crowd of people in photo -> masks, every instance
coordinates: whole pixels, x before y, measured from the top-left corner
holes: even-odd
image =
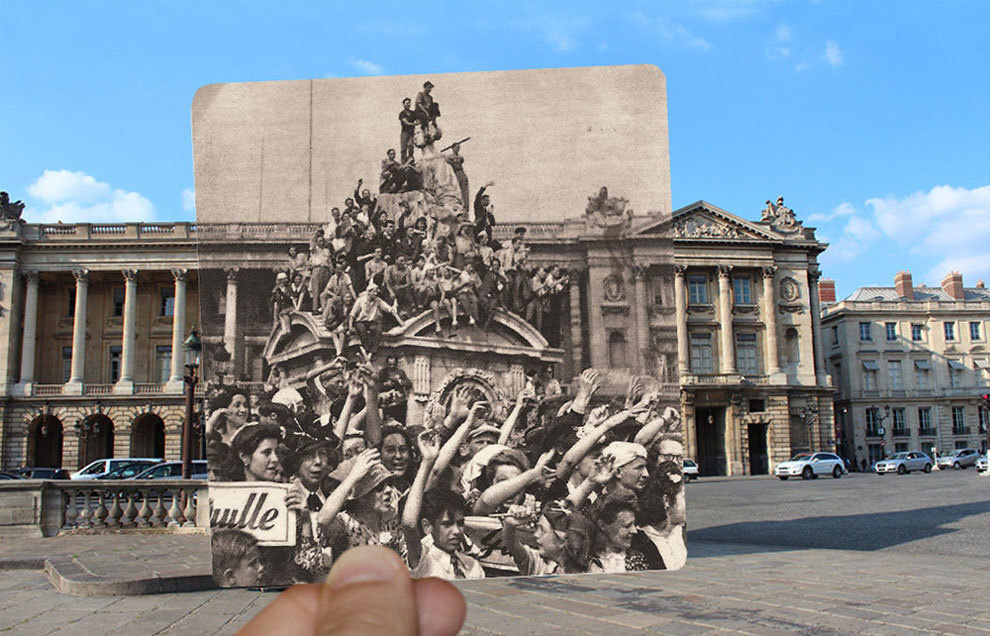
[[[518,313],[545,335],[551,346],[559,346],[559,305],[568,275],[558,266],[531,265],[524,228],[517,228],[508,242],[495,241],[491,181],[476,191],[467,214],[470,189],[459,142],[437,152],[439,106],[428,81],[415,99],[404,100],[400,118],[399,159],[391,148],[382,162],[377,194],[360,179],[352,195],[332,210],[305,250],[291,246],[271,294],[273,333],[288,332],[293,314],[306,311],[317,317],[333,343],[327,360],[316,354],[306,377],[289,377],[275,364],[264,387],[216,386],[207,394],[206,429],[210,476],[216,482],[275,482],[287,485],[285,506],[296,517],[294,546],[264,546],[241,528],[213,528],[214,575],[223,586],[277,586],[323,580],[333,560],[349,547],[368,544],[385,545],[399,553],[415,575],[452,578],[677,568],[685,561],[681,430],[678,409],[662,403],[656,388],[640,380],[632,381],[623,399],[601,399],[599,372],[585,369],[565,391],[546,368],[527,371],[525,386],[505,405],[495,404],[481,385],[464,380],[451,386],[422,417],[409,418],[412,384],[395,355],[381,348],[384,331],[430,312],[433,333],[447,336],[467,324],[487,328],[498,309]]]
[[[215,574],[224,585],[276,585],[323,580],[334,558],[353,545],[386,545],[401,555],[415,575],[453,578],[588,572],[614,572],[681,567],[685,558],[681,428],[677,408],[660,406],[659,395],[639,381],[631,383],[624,401],[598,401],[599,374],[590,368],[581,374],[567,394],[545,373],[532,373],[506,412],[498,412],[477,387],[467,382],[450,389],[442,407],[416,423],[406,419],[411,383],[392,355],[377,369],[361,354],[354,360],[339,358],[310,374],[304,389],[266,385],[261,392],[229,386],[210,396],[206,430],[212,481],[276,482],[289,485],[286,506],[297,517],[295,546],[261,548],[250,534],[238,529],[214,529]]]

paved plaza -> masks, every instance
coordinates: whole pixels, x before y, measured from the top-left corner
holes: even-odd
[[[990,634],[990,607],[985,600],[990,577],[990,481],[971,470],[902,476],[851,475],[844,478],[780,482],[773,478],[705,479],[689,486],[689,562],[681,572],[572,576],[549,579],[503,579],[460,583],[470,607],[464,634],[707,634],[711,633],[904,634],[927,633]],[[129,596],[75,596],[56,592],[44,572],[34,569],[7,570],[0,580],[0,632],[16,634],[107,633],[118,634],[231,634],[274,598],[274,594],[243,590],[209,590]],[[51,561],[76,563],[81,577],[90,576],[90,583],[204,575],[209,562],[205,537],[196,535],[120,535],[8,541],[0,545],[0,563],[29,567],[43,552]]]

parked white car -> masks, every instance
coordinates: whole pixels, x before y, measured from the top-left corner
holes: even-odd
[[[940,457],[938,461],[939,467],[943,469],[952,468],[957,470],[966,468],[975,465],[981,454],[975,449],[970,448],[957,450],[953,455]]]
[[[915,471],[923,471],[927,473],[931,472],[933,465],[931,458],[923,452],[917,451],[908,451],[904,452],[898,452],[886,459],[879,461],[875,464],[875,470],[878,475],[893,472],[899,474],[905,474]]]
[[[977,460],[976,467],[978,472],[986,472],[988,469],[988,458],[986,454],[984,454]]]
[[[683,461],[683,475],[685,483],[699,479],[699,469],[697,464],[692,459],[684,458]]]
[[[151,458],[106,458],[96,460],[79,470],[70,474],[70,479],[77,480],[90,480],[97,479],[111,472],[136,461],[143,460],[149,460],[155,463],[161,462],[161,459]]]
[[[776,476],[783,481],[793,476],[799,476],[806,480],[816,478],[821,475],[826,475],[830,474],[837,479],[848,472],[843,460],[833,453],[819,452],[817,453],[800,453],[794,456],[791,460],[778,464],[775,470]]]

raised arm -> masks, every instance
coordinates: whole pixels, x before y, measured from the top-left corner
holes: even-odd
[[[363,385],[359,382],[352,381],[348,385],[348,394],[346,398],[341,412],[334,426],[334,433],[338,439],[343,440],[349,427],[351,416],[356,398],[360,395],[363,389]]]
[[[317,522],[322,526],[330,524],[337,516],[357,482],[369,472],[375,464],[380,464],[380,455],[377,449],[372,448],[361,452],[357,457],[350,471],[340,484],[330,495],[325,502],[323,507],[317,514]]]
[[[473,429],[479,421],[478,416],[489,405],[484,401],[477,401],[470,409],[467,416],[441,448],[437,459],[430,474],[427,489],[431,488],[439,476],[448,466],[465,440],[469,431]]]
[[[477,515],[484,515],[491,514],[503,503],[514,497],[532,484],[544,478],[544,470],[555,452],[552,448],[543,454],[532,469],[523,472],[513,478],[495,484],[486,489],[480,496],[474,506],[473,513]]]
[[[596,463],[595,470],[590,473],[575,490],[570,493],[566,499],[567,504],[574,510],[579,510],[592,492],[599,491],[607,482],[618,474],[618,468],[614,468],[614,460],[609,460],[599,459]]]
[[[584,436],[580,438],[565,454],[557,466],[557,477],[562,480],[566,480],[575,466],[599,441],[608,431],[622,423],[632,416],[634,412],[630,410],[623,410],[592,426]],[[603,406],[593,412],[591,417],[593,421],[603,416],[606,408]]]
[[[526,387],[520,393],[512,410],[501,427],[498,444],[503,445],[507,445],[509,438],[525,404],[526,399],[535,397],[534,393],[531,387]]]
[[[423,497],[431,470],[438,457],[439,449],[439,441],[434,431],[424,431],[416,438],[422,459],[406,501],[401,521],[406,540],[409,560],[408,565],[414,569],[420,560],[422,546],[419,533],[419,514],[421,509]]]

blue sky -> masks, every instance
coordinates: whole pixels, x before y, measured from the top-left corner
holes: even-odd
[[[891,285],[896,271],[910,269],[916,282],[935,286],[948,269],[961,270],[968,287],[981,278],[990,283],[990,1],[844,2],[829,0],[680,0],[676,2],[411,3],[193,2],[26,2],[0,1],[0,84],[5,88],[0,103],[0,187],[28,204],[28,221],[141,220],[193,220],[190,106],[195,90],[206,83],[650,63],[661,67],[667,79],[673,209],[703,199],[745,218],[758,219],[765,200],[779,195],[832,246],[820,259],[825,275],[836,280],[840,298],[866,285]]]

